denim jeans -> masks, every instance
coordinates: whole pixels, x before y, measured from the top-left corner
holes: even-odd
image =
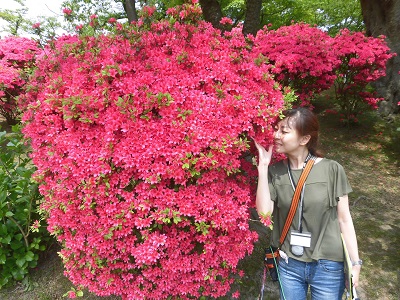
[[[288,263],[286,263],[284,259],[281,258],[279,262],[279,274],[281,285],[281,300],[306,300],[308,289],[310,286],[311,296],[312,300],[341,300],[344,292],[345,285],[344,266],[344,262],[337,262],[329,260],[320,260],[308,263],[289,258]]]

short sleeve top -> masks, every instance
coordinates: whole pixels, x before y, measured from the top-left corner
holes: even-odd
[[[346,195],[352,191],[350,184],[343,168],[340,164],[335,161],[324,158],[313,166],[307,178],[305,185],[302,224],[303,231],[311,232],[311,246],[304,249],[304,254],[300,257],[292,254],[290,250],[290,231],[298,229],[299,208],[297,210],[289,231],[281,248],[290,257],[306,262],[310,262],[314,260],[325,259],[336,261],[344,261],[343,248],[337,212],[337,204],[340,197]],[[288,174],[287,166],[283,160],[274,164],[269,167],[269,182],[271,198],[275,203],[273,218],[274,224],[271,245],[279,247],[279,239],[289,211],[294,192]],[[296,184],[300,177],[302,170],[291,170],[294,181]]]

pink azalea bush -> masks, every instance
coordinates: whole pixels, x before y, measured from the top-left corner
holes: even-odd
[[[256,63],[239,28],[223,36],[209,24],[202,22],[193,25],[193,11],[188,24],[184,22],[171,23],[163,21],[150,24],[151,30],[142,30],[139,25],[123,31],[120,25],[118,35],[91,37],[66,36],[58,39],[40,61],[25,103],[26,107],[24,132],[30,139],[34,150],[32,158],[38,169],[35,176],[45,200],[41,206],[48,214],[49,229],[62,244],[61,254],[65,267],[65,273],[74,284],[102,296],[115,294],[127,299],[165,299],[169,297],[183,299],[205,296],[218,297],[227,294],[235,277],[241,275],[237,268],[238,261],[251,252],[258,235],[249,230],[248,219],[253,197],[246,174],[243,170],[243,155],[249,148],[250,136],[264,143],[270,141],[272,125],[284,104],[282,92],[270,75],[270,64]],[[186,15],[178,12],[179,19]]]
[[[373,109],[377,109],[377,103],[382,99],[376,97],[375,93],[368,91],[368,84],[385,75],[387,61],[393,56],[383,37],[376,38],[372,37],[366,37],[364,33],[344,30],[335,37],[331,37],[320,29],[306,24],[293,24],[289,26],[285,26],[275,30],[270,30],[266,27],[259,31],[254,41],[253,54],[261,60],[267,61],[273,64],[272,72],[275,79],[284,86],[290,86],[299,97],[300,105],[309,106],[314,96],[334,86],[336,93],[336,102],[348,118],[363,110],[362,104],[365,103]]]
[[[378,109],[378,102],[384,99],[376,96],[376,93],[368,89],[370,83],[381,77],[386,75],[386,62],[396,54],[391,52],[385,41],[385,37],[381,36],[377,38],[371,37],[367,37],[361,32],[351,32],[346,29],[340,32],[335,38],[333,44],[333,53],[340,59],[341,63],[336,70],[337,77],[335,84],[336,99],[347,120],[351,119],[357,114],[362,111],[365,106],[375,109]]]
[[[285,86],[290,86],[296,91],[302,105],[309,105],[314,95],[330,88],[333,84],[336,77],[335,70],[341,62],[332,50],[332,44],[334,39],[324,32],[316,27],[313,27],[307,24],[300,23],[289,26],[284,26],[275,30],[270,30],[266,27],[258,32],[254,43],[253,54],[267,60],[274,66],[272,70],[276,80]]]
[[[11,36],[0,39],[0,114],[6,119],[9,124],[15,124],[19,113],[17,106],[17,98],[24,93],[24,88],[32,67],[33,68],[36,56],[40,51],[35,42],[31,39]]]

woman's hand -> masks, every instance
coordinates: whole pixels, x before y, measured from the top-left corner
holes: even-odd
[[[353,285],[356,289],[358,287],[359,283],[359,278],[361,267],[361,265],[357,265],[352,267],[352,277]]]
[[[258,180],[256,196],[256,206],[257,210],[260,215],[272,215],[274,207],[274,203],[271,199],[268,180],[268,167],[271,161],[272,154],[272,150],[273,146],[269,146],[268,151],[265,148],[255,141],[254,142],[256,147],[258,151],[259,162],[258,163],[258,176],[259,174]]]
[[[269,145],[268,152],[264,147],[254,140],[255,145],[258,151],[258,156],[259,160],[258,167],[268,167],[271,161],[273,145]]]

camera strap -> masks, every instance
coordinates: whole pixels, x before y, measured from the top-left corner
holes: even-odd
[[[281,234],[279,242],[280,246],[283,244],[297,209],[299,200],[302,193],[304,198],[304,185],[307,178],[314,164],[316,157],[308,153],[305,164],[297,185],[294,184],[290,169],[290,163],[288,160],[288,174],[294,188],[294,193],[288,215],[284,226]]]

